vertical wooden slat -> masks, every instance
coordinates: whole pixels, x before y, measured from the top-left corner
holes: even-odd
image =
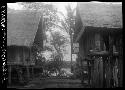
[[[120,59],[120,78],[119,82],[120,80],[119,84],[120,82],[119,87],[123,87],[123,60],[121,56]]]
[[[32,60],[32,45],[30,48],[30,60]],[[34,76],[33,65],[31,65],[32,75],[33,78]],[[34,61],[30,62],[33,63],[33,62]]]
[[[105,87],[105,62],[106,58],[104,56],[103,58],[103,87]]]
[[[100,85],[102,89],[103,86],[103,63],[104,63],[101,57],[100,59],[100,64],[99,62],[100,65],[100,69],[99,67],[100,71]]]
[[[27,62],[26,64],[25,55],[25,48],[23,46],[23,52],[22,50],[23,56],[23,61],[25,67],[26,65],[27,76],[28,81],[29,79],[29,70]]]
[[[34,77],[34,67],[32,65],[32,77]]]
[[[119,58],[120,70],[120,74],[119,87],[123,87],[123,48],[122,37],[120,41],[122,41],[118,43],[120,43],[119,46],[119,51],[120,55]]]
[[[30,75],[29,74],[29,69],[28,65],[26,66],[27,72],[27,79],[29,80]]]
[[[27,78],[29,81],[30,76],[29,69],[29,65],[27,61],[26,65],[27,73]],[[25,57],[25,54],[24,55]]]
[[[24,48],[22,46],[22,51],[23,59],[23,63],[25,66],[24,54]]]
[[[11,82],[11,65],[8,65],[9,69],[9,79],[8,77],[9,81],[8,80],[10,86]]]
[[[111,71],[111,76],[110,80],[111,82],[110,87],[112,87],[113,81],[112,82],[113,75],[112,70],[113,72],[113,39],[110,33],[109,40],[109,48],[110,46],[109,50],[110,54],[110,59]]]
[[[23,63],[21,63],[25,66],[24,54],[24,47],[22,47],[22,53],[23,57],[22,55]]]
[[[21,83],[23,82],[22,71],[21,67],[17,66],[17,71],[18,69],[17,73],[19,78],[19,80]]]

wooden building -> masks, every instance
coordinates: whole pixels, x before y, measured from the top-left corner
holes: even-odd
[[[122,83],[123,75],[122,77],[123,71],[123,57],[122,59],[123,53],[123,46],[122,39],[123,41],[122,31],[123,27],[122,22],[122,4],[108,3],[99,3],[89,2],[83,3],[79,2],[81,3],[77,3],[76,26],[74,37],[74,43],[79,43],[79,50],[78,57],[79,57],[78,61],[79,63],[83,69],[83,71],[86,70],[88,70],[88,75],[87,75],[89,80],[88,81],[91,87],[101,87],[99,88],[106,87],[122,87]],[[85,63],[86,60],[88,62],[87,69],[86,67],[84,63]],[[85,79],[84,76],[83,79]]]
[[[31,76],[32,74],[33,76],[33,68],[31,69],[30,67],[34,67],[35,65],[34,48],[33,50],[34,45],[37,46],[37,49],[42,49],[43,45],[43,26],[42,13],[38,11],[32,10],[17,10],[9,9],[8,7],[7,12],[7,62],[9,74],[8,79],[9,84],[11,84],[12,74],[17,71],[20,82],[24,82],[27,79],[29,80]],[[23,80],[24,78],[25,80]]]

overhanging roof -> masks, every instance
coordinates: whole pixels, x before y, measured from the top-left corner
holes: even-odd
[[[84,32],[85,27],[101,27],[102,29],[102,27],[106,28],[104,27],[109,28],[123,28],[122,15],[122,4],[117,4],[111,3],[113,4],[102,3],[86,2],[81,2],[77,3],[77,11],[80,18],[81,18],[81,22],[77,22],[80,23],[82,23],[81,29],[80,27],[78,31],[78,29],[75,31],[80,33],[75,33],[78,35],[75,35],[74,39],[75,41],[79,40],[79,39]]]
[[[116,28],[122,28],[123,24],[122,26],[122,4],[114,4],[98,3],[91,2],[81,3],[82,2],[78,3],[78,8],[80,16],[82,20],[83,25],[86,26],[101,27]]]
[[[28,46],[34,42],[34,40],[38,26],[41,15],[41,12],[36,12],[32,10],[13,10],[9,11],[11,12],[7,11],[7,46],[13,45],[22,46]]]

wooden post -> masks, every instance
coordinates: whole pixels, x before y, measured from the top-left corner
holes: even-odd
[[[32,67],[32,79],[34,77],[34,73],[33,66]]]
[[[93,78],[94,74],[93,76],[94,72],[94,60],[92,58],[93,57],[89,57],[91,58],[91,65],[92,65],[91,70],[91,82],[90,86],[93,87]]]
[[[33,62],[31,57],[32,55],[32,47],[30,47],[30,60],[32,64]],[[33,65],[31,65],[32,75],[32,79],[34,76],[34,74]]]
[[[103,88],[103,70],[104,72],[103,67],[103,62],[104,64],[102,57],[100,57],[100,62],[99,63],[100,69],[99,67],[100,73],[100,87]]]
[[[8,77],[9,81],[8,80],[10,86],[11,82],[11,65],[7,65],[9,66],[9,79]]]
[[[123,87],[123,46],[122,39],[118,41],[120,41],[119,44],[120,42],[119,47],[119,66],[120,64],[119,70],[120,68],[119,73],[119,87]]]
[[[105,68],[106,64],[106,57],[103,57],[103,88],[107,87],[106,86],[106,80],[105,76],[106,72]]]
[[[111,71],[111,76],[110,83],[111,81],[110,87],[114,86],[113,85],[113,80],[112,82],[113,78],[113,71],[112,73],[113,69],[113,39],[110,34],[109,39],[109,48],[110,46],[109,50],[110,54],[110,59]]]
[[[30,76],[29,72],[29,68],[27,64],[26,68],[27,70],[27,78],[29,81]]]
[[[26,64],[24,63],[26,62],[25,59],[25,51],[23,47],[23,60],[24,64],[25,66],[26,65],[27,77],[28,81],[29,79],[29,70],[27,62]]]
[[[23,82],[22,71],[21,67],[17,66],[18,70],[17,68],[18,71],[17,72],[19,79],[20,82],[22,83]]]
[[[30,77],[29,67],[28,60],[26,64],[27,74],[27,78],[29,81]]]
[[[123,87],[123,59],[120,55],[119,63],[120,61],[120,68],[119,73],[120,71],[119,75],[120,73],[119,85],[119,87]]]

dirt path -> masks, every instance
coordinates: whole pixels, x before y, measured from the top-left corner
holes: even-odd
[[[45,78],[41,79],[37,78],[29,82],[26,86],[25,86],[21,88],[30,89],[35,89],[50,88],[85,88],[81,85],[81,81],[79,80],[66,79],[62,79],[50,78]]]

